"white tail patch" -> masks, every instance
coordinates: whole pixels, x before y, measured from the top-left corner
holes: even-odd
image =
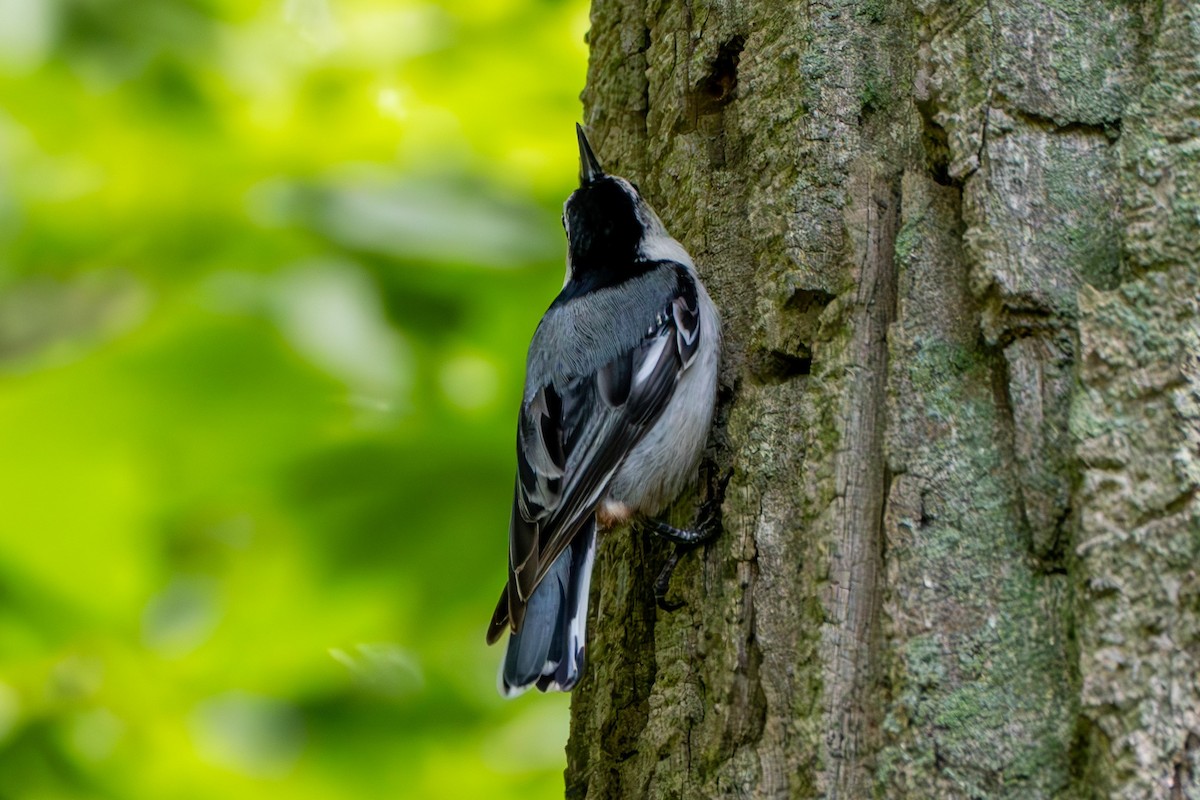
[[[592,534],[579,577],[577,602],[571,612],[568,633],[568,674],[576,676],[576,681],[583,665],[583,658],[586,648],[587,605],[590,592],[590,584],[595,558],[597,536]]]
[[[588,537],[587,548],[575,574],[570,575],[568,583],[575,594],[575,602],[571,607],[560,609],[560,613],[566,615],[565,652],[551,652],[539,671],[539,678],[522,685],[510,685],[505,678],[505,659],[501,661],[497,679],[497,687],[500,694],[508,700],[524,693],[532,686],[536,686],[542,691],[570,691],[577,683],[583,670],[586,647],[587,606],[596,550],[596,534],[590,530],[584,534]]]

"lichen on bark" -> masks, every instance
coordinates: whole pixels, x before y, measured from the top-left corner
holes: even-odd
[[[668,613],[654,607],[651,584],[668,551],[635,532],[615,531],[602,544],[593,591],[589,674],[575,695],[566,780],[568,797],[976,797],[983,798],[1200,797],[1200,586],[1194,566],[1200,553],[1200,265],[1200,11],[1186,1],[946,0],[715,3],[702,0],[595,0],[585,120],[607,166],[636,180],[694,258],[724,317],[725,357],[710,457],[718,469],[733,467],[720,539],[683,559],[671,587],[685,606]],[[673,510],[675,523],[688,523],[697,498],[688,496]]]

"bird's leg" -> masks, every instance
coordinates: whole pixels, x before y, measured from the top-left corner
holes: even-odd
[[[682,607],[683,603],[668,601],[666,597],[673,572],[683,554],[692,548],[711,541],[721,530],[720,512],[727,486],[733,474],[732,468],[719,479],[714,481],[715,465],[708,470],[708,497],[701,505],[694,530],[682,530],[656,519],[645,519],[646,528],[661,537],[674,543],[675,547],[655,582],[654,589],[656,603],[660,609],[670,612]]]
[[[706,543],[715,537],[721,531],[721,507],[724,501],[725,491],[733,473],[731,468],[718,480],[713,480],[713,469],[709,469],[707,484],[708,488],[706,500],[701,504],[694,529],[681,529],[657,519],[644,519],[643,523],[647,529],[661,537],[678,545],[692,547]]]
[[[704,527],[698,525],[696,530],[679,529],[657,519],[648,519],[643,522],[646,528],[660,537],[674,543],[679,546],[695,546],[705,543],[715,537],[719,530],[719,525]]]

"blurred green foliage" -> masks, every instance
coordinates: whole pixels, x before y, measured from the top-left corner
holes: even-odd
[[[494,688],[500,649],[486,649],[482,636],[504,577],[515,415],[529,335],[561,281],[563,243],[557,215],[576,173],[573,130],[585,68],[586,0],[447,0],[438,6],[399,0],[0,0],[0,698],[0,798],[528,798],[561,796],[567,701],[562,695],[501,702]]]

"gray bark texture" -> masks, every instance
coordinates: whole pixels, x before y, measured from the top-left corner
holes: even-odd
[[[574,697],[566,786],[569,798],[1200,798],[1200,24],[1195,0],[830,0],[822,1],[594,0],[585,106],[593,143],[609,170],[635,180],[695,259],[724,317],[726,354],[711,456],[721,470],[732,466],[721,538],[681,560],[670,593],[687,604],[672,613],[656,608],[651,586],[669,550],[637,531],[610,533],[602,544],[591,604],[589,673]],[[674,522],[687,525],[697,506],[692,496],[673,509]]]

